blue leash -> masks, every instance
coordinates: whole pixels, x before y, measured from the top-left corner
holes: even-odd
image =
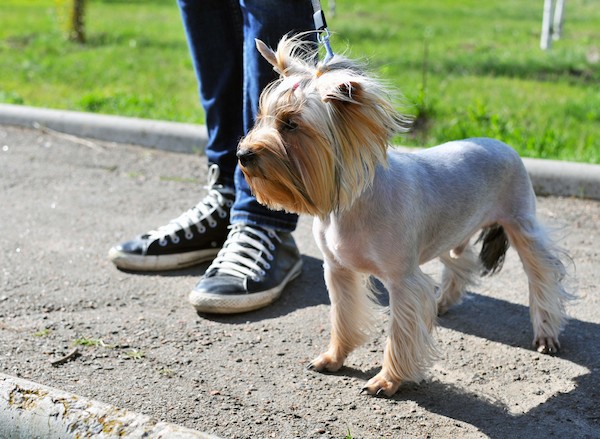
[[[315,24],[315,28],[319,33],[317,38],[319,42],[325,47],[326,53],[325,59],[323,61],[324,64],[326,64],[333,58],[334,54],[330,44],[330,33],[328,30],[324,12],[321,7],[320,0],[311,0],[314,12],[313,19]]]

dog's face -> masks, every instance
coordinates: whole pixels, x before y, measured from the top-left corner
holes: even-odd
[[[331,212],[348,209],[356,198],[371,184],[376,166],[386,163],[387,142],[392,134],[402,130],[404,121],[385,98],[386,95],[378,83],[368,77],[353,63],[345,59],[336,57],[325,66],[316,65],[313,55],[298,56],[302,44],[297,40],[283,38],[276,53],[257,40],[257,48],[281,75],[281,79],[268,86],[261,96],[259,112],[255,126],[239,144],[237,153],[241,169],[258,201],[273,209],[324,217]]]
[[[319,215],[335,202],[331,190],[333,183],[335,160],[331,146],[331,130],[324,123],[327,116],[325,109],[319,100],[312,96],[317,91],[301,87],[294,82],[294,78],[288,78],[272,85],[261,97],[260,109],[255,126],[241,142],[238,148],[238,155],[240,166],[250,186],[258,201],[273,209],[315,215]]]

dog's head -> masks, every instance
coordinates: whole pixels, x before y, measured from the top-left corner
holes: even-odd
[[[270,62],[281,77],[265,89],[261,96],[258,116],[254,127],[239,144],[237,154],[241,169],[258,201],[273,209],[309,214],[322,217],[334,211],[349,209],[353,202],[372,182],[376,167],[387,163],[386,152],[390,136],[406,129],[406,120],[395,111],[384,88],[379,82],[365,74],[358,64],[337,55],[325,65],[318,63],[315,51],[299,39],[283,37],[275,52],[257,39],[257,47],[266,60]]]

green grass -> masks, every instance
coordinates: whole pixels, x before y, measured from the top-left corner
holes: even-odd
[[[141,360],[145,358],[145,352],[133,349],[126,352],[125,353],[125,358],[130,359],[137,361]]]
[[[517,0],[482,2],[471,0],[434,0],[423,2],[404,0],[348,0],[337,3],[337,15],[328,17],[334,50],[367,60],[372,69],[406,97],[402,110],[418,118],[417,130],[396,140],[407,145],[421,146],[469,136],[491,136],[505,140],[526,156],[600,163],[600,11],[595,0],[573,0],[566,3],[564,36],[547,52],[539,50],[542,3]],[[2,21],[0,28],[0,102],[198,123],[203,122],[194,75],[176,5],[173,0],[90,0],[87,21],[88,44],[82,45],[66,42],[61,31],[61,19],[53,0],[4,0],[0,5]]]
[[[3,65],[0,71],[0,101],[37,106],[159,119],[199,122],[203,119],[198,101],[196,84],[175,1],[89,1],[87,16],[87,28],[88,42],[84,45],[67,42],[63,36],[60,16],[53,0],[3,0],[0,9],[2,24],[0,28],[0,57]]]
[[[48,328],[44,328],[44,329],[37,331],[32,334],[35,337],[46,337],[50,335],[51,334],[51,330]]]
[[[110,346],[106,345],[102,339],[90,338],[85,337],[81,337],[74,340],[73,344],[77,346],[98,347],[108,347]]]

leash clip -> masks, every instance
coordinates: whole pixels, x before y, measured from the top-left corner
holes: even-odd
[[[320,0],[312,0],[314,12],[313,17],[316,31],[317,30],[318,34],[317,38],[319,43],[325,47],[326,53],[325,59],[323,61],[324,64],[326,64],[333,58],[334,54],[331,47],[330,42],[330,33],[328,30],[324,12],[323,11],[320,6]]]
[[[326,51],[326,55],[324,60],[323,63],[326,64],[333,58],[334,54],[331,47],[330,42],[330,33],[326,27],[321,34],[318,35],[318,41],[325,47]]]

